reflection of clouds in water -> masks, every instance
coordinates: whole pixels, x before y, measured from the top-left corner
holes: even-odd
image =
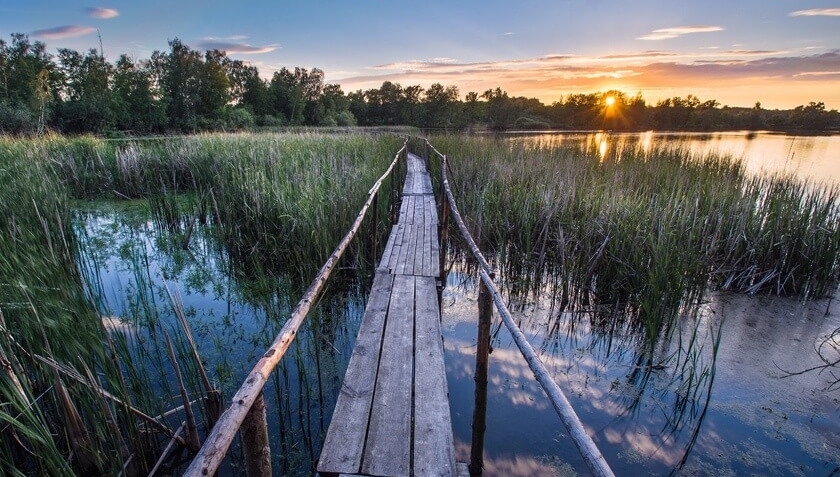
[[[834,379],[827,372],[782,378],[784,371],[798,371],[820,363],[813,346],[840,326],[840,313],[837,306],[825,317],[826,301],[803,303],[793,299],[708,293],[699,309],[682,317],[673,333],[662,337],[655,347],[651,362],[639,359],[645,348],[630,324],[615,327],[596,325],[590,313],[560,313],[549,304],[550,290],[541,290],[540,299],[528,294],[525,302],[510,298],[515,318],[577,411],[584,425],[618,475],[665,474],[685,463],[678,475],[775,475],[780,468],[788,475],[810,475],[801,468],[828,473],[840,464],[840,409],[832,395],[822,390]],[[566,431],[505,329],[495,319],[489,395],[496,398],[497,408],[489,412],[504,413],[508,418],[488,427],[488,441],[497,440],[486,447],[487,458],[505,461],[510,475],[540,475],[528,473],[528,466],[541,462],[539,456],[553,455],[572,463],[578,456],[570,442],[551,450],[534,450],[531,443],[513,448],[510,438],[538,441],[552,439]],[[474,293],[462,278],[454,298],[444,301],[443,323],[447,346],[447,370],[451,389],[459,379],[466,384],[471,399],[477,313]],[[509,456],[521,458],[523,474],[516,474],[519,461]],[[551,436],[542,430],[551,419]],[[714,384],[709,407],[704,406]],[[451,402],[454,414],[460,404]],[[719,350],[713,353],[719,336]],[[462,413],[473,411],[470,404]]]
[[[530,476],[553,477],[574,477],[578,475],[569,464],[561,461],[555,457],[547,456],[529,456],[521,455],[489,456],[485,455],[483,476],[487,477],[500,476]],[[469,462],[470,452],[470,444],[456,439],[455,446],[456,461],[463,462]]]

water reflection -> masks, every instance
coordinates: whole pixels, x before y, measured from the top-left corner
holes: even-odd
[[[743,159],[747,170],[752,173],[790,173],[808,180],[840,184],[840,136],[795,136],[773,133],[753,132],[678,133],[648,131],[641,133],[605,133],[601,132],[583,133],[579,132],[517,133],[507,136],[510,140],[533,144],[566,142],[576,144],[594,144],[602,160],[612,147],[617,150],[629,146],[638,146],[647,152],[655,145],[687,147],[696,154],[703,155],[715,152]]]
[[[119,343],[133,358],[128,376],[138,383],[152,383],[157,401],[144,403],[144,409],[155,409],[159,414],[179,406],[180,402],[168,397],[178,394],[162,341],[164,330],[176,337],[176,352],[183,367],[188,353],[165,289],[178,290],[201,357],[214,383],[229,398],[284,324],[304,284],[295,283],[296,278],[270,270],[242,270],[230,261],[207,227],[195,227],[188,251],[183,249],[181,237],[157,226],[143,210],[102,208],[78,213],[76,229],[84,248],[80,261],[88,271],[90,290]],[[333,277],[330,288],[299,331],[296,339],[264,389],[274,465],[284,475],[311,475],[329,422],[365,306],[367,284],[352,271]],[[230,466],[223,466],[219,475],[236,475],[241,462],[240,450],[234,447],[229,453]],[[190,395],[201,395],[195,382],[190,382]],[[176,414],[170,417],[179,423],[183,417]]]
[[[510,298],[524,332],[562,388],[617,475],[797,475],[830,474],[840,463],[840,412],[834,395],[824,392],[829,378],[811,375],[783,378],[782,367],[801,368],[809,362],[818,362],[812,344],[840,325],[837,316],[824,317],[825,304],[718,294],[683,315],[672,331],[659,337],[652,355],[638,329],[624,320],[608,326],[592,313],[563,311],[550,299],[553,293],[547,289],[537,296]],[[485,475],[556,475],[573,471],[586,474],[585,467],[556,414],[503,326],[496,322],[493,329],[489,377],[487,429],[485,445]],[[471,412],[476,310],[474,282],[463,270],[451,274],[444,295],[443,319],[450,398],[459,462],[468,458],[469,420]]]

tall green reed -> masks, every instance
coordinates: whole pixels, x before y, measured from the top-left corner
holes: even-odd
[[[805,184],[786,176],[749,177],[741,163],[733,157],[713,155],[698,156],[678,147],[655,147],[650,150],[616,147],[604,153],[595,145],[513,143],[490,139],[446,136],[434,138],[436,147],[449,156],[456,197],[464,214],[471,220],[482,247],[493,252],[507,280],[524,283],[520,290],[537,289],[548,277],[560,287],[564,305],[635,318],[652,341],[686,304],[695,303],[709,287],[743,292],[820,297],[833,292],[840,277],[840,205],[837,188]]]

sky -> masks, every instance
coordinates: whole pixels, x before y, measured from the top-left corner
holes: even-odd
[[[663,98],[693,94],[703,100],[716,99],[723,105],[788,109],[814,101],[823,101],[828,109],[840,109],[840,1],[816,0],[517,0],[504,2],[496,0],[426,0],[415,3],[390,0],[316,0],[300,1],[278,0],[104,0],[100,3],[71,0],[1,0],[0,5],[0,37],[9,42],[11,33],[27,33],[32,41],[44,41],[52,54],[60,47],[84,51],[101,46],[112,63],[123,52],[136,60],[148,59],[155,50],[168,51],[168,41],[177,38],[195,50],[218,48],[257,67],[265,80],[282,67],[321,68],[327,82],[340,84],[345,92],[380,87],[383,81],[427,87],[433,83],[457,86],[461,95],[500,87],[512,96],[536,97],[547,105],[575,93],[588,93],[617,89],[632,96],[640,92],[650,105]]]

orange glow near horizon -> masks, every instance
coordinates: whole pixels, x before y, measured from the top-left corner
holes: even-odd
[[[605,98],[605,105],[608,107],[612,107],[615,105],[616,99],[614,96],[610,95]]]

